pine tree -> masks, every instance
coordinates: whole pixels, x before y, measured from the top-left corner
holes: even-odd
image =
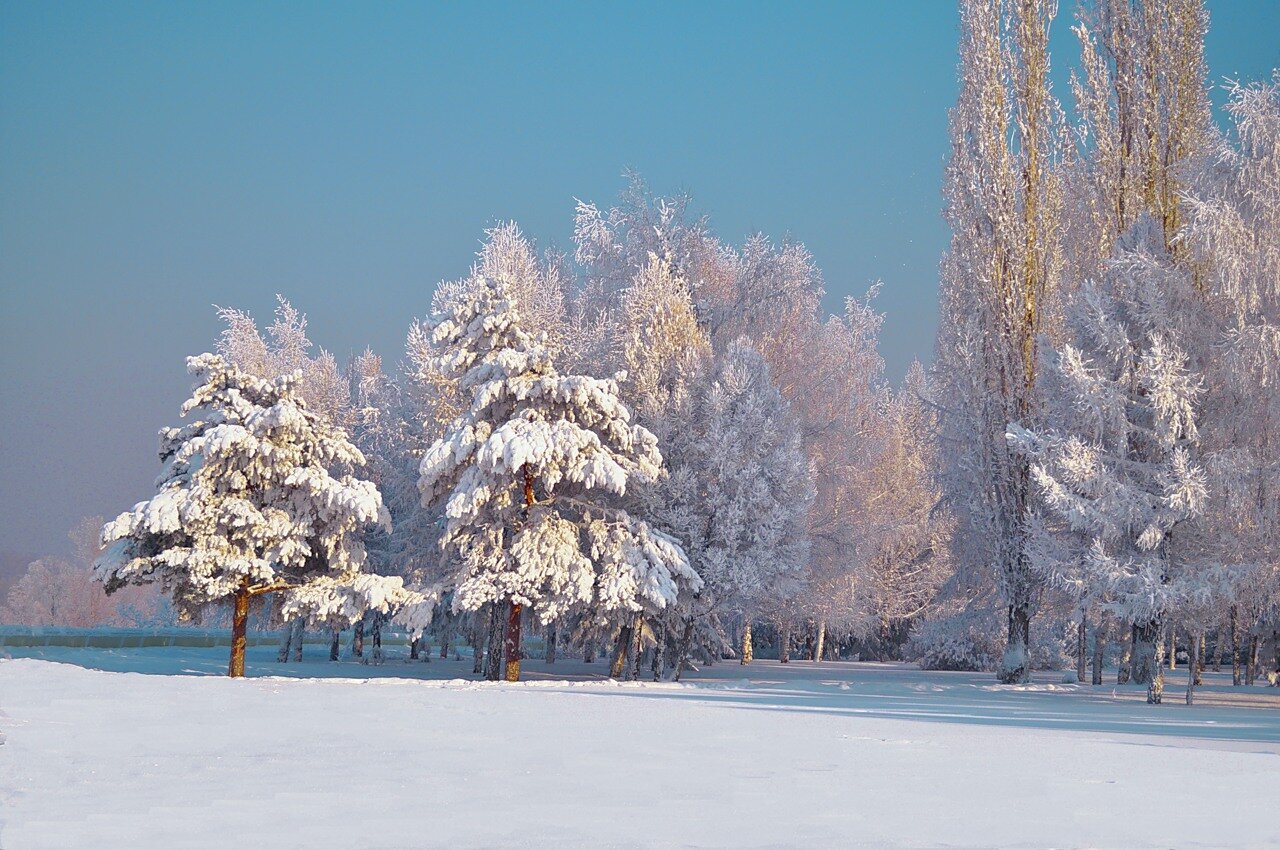
[[[299,398],[297,374],[268,381],[248,374],[216,355],[206,354],[187,360],[197,385],[181,413],[195,415],[187,426],[162,430],[160,456],[163,463],[157,494],[103,526],[104,551],[94,569],[109,593],[127,584],[159,582],[181,611],[191,614],[212,603],[233,600],[233,637],[229,676],[243,676],[246,622],[251,599],[263,593],[281,593],[285,617],[302,616],[327,624],[350,624],[369,609],[403,614],[413,628],[420,628],[432,600],[405,590],[401,580],[363,572],[366,557],[357,532],[363,527],[387,520],[377,487],[352,475],[366,460],[343,433]]]
[[[662,458],[652,433],[630,422],[630,413],[619,400],[618,380],[558,374],[547,349],[524,330],[507,281],[490,279],[475,271],[468,279],[438,289],[429,326],[437,373],[455,379],[470,405],[423,457],[419,484],[425,505],[444,500],[446,523],[442,544],[458,561],[452,581],[455,608],[474,611],[491,604],[504,607],[506,623],[507,680],[519,679],[521,618],[528,605],[544,624],[579,612],[598,620],[627,619],[645,610],[658,611],[675,602],[682,589],[696,589],[702,584],[678,543],[618,506],[631,482],[653,481],[662,474]]]

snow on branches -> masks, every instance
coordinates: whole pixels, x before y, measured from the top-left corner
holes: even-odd
[[[109,592],[127,584],[159,582],[183,611],[192,612],[210,603],[268,592],[281,592],[286,616],[303,616],[332,625],[348,625],[368,609],[386,612],[421,604],[424,596],[404,589],[401,579],[363,573],[366,556],[357,532],[388,519],[375,484],[352,475],[366,460],[341,431],[299,398],[297,374],[267,380],[250,375],[215,354],[188,358],[188,368],[198,384],[181,412],[193,419],[187,426],[162,430],[160,456],[164,466],[157,480],[158,493],[107,523],[101,532],[106,549],[94,567]]]
[[[473,611],[493,602],[531,606],[544,623],[574,612],[602,616],[664,608],[675,602],[682,589],[696,589],[702,584],[678,543],[618,506],[630,483],[656,480],[664,470],[654,434],[635,424],[619,398],[618,380],[559,374],[545,345],[525,331],[507,279],[486,277],[478,268],[468,279],[439,288],[428,325],[436,372],[453,379],[470,404],[423,456],[419,484],[425,505],[444,500],[446,529],[441,544],[456,556],[454,607]]]

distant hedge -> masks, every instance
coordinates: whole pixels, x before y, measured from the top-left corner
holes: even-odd
[[[0,646],[20,647],[61,646],[113,649],[118,648],[163,647],[203,647],[230,646],[230,629],[215,630],[178,628],[150,629],[41,627],[42,626],[0,626]],[[278,643],[283,635],[279,632],[258,632],[247,635],[247,644],[251,646]],[[309,631],[304,638],[304,643],[327,644],[330,639],[328,631]],[[408,643],[404,637],[383,631],[382,641],[384,645]]]

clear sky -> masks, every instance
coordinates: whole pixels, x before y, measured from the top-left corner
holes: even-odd
[[[182,357],[211,348],[218,329],[212,304],[243,307],[268,320],[278,291],[309,315],[313,338],[341,359],[367,345],[397,361],[409,319],[426,311],[435,282],[464,274],[486,225],[513,218],[543,244],[568,245],[574,197],[608,203],[622,187],[621,170],[636,168],[658,193],[688,191],[722,237],[735,242],[754,230],[805,241],[825,273],[831,306],[883,278],[884,352],[896,379],[913,357],[930,358],[936,318],[936,265],[948,236],[939,216],[947,108],[954,97],[956,12],[945,2],[606,4],[75,3],[0,2],[0,553],[46,554],[65,550],[65,531],[84,514],[114,514],[149,494],[157,468],[155,432],[176,417],[187,388]],[[1260,78],[1280,63],[1280,2],[1211,2],[1210,74]],[[1054,39],[1059,67],[1075,55],[1064,2]]]

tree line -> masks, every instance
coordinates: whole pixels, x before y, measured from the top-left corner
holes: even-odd
[[[1280,624],[1276,520],[1280,486],[1280,79],[1229,83],[1224,129],[1214,124],[1203,50],[1209,19],[1200,0],[1092,0],[1077,7],[1069,105],[1055,98],[1049,36],[1059,5],[1051,0],[961,0],[958,81],[943,188],[952,241],[940,263],[940,324],[932,366],[913,364],[898,387],[885,378],[875,286],[829,316],[822,274],[803,244],[757,234],[736,245],[720,239],[683,197],[654,196],[634,177],[613,206],[577,203],[571,251],[540,250],[513,222],[491,228],[468,274],[438,286],[393,366],[369,350],[344,365],[309,341],[305,318],[284,300],[265,331],[245,312],[226,308],[215,352],[191,360],[198,389],[184,408],[194,421],[161,434],[164,471],[158,495],[106,526],[98,573],[109,587],[158,580],[185,617],[234,600],[237,624],[267,598],[290,623],[280,655],[300,651],[302,623],[375,632],[394,617],[414,633],[473,644],[477,674],[516,679],[527,628],[540,631],[548,651],[607,652],[613,676],[679,677],[690,665],[751,656],[764,637],[784,662],[793,656],[915,659],[932,668],[996,670],[1001,682],[1026,682],[1033,668],[1072,665],[1097,685],[1108,662],[1160,702],[1165,668],[1185,650],[1195,672],[1230,655],[1237,682],[1254,680]]]

